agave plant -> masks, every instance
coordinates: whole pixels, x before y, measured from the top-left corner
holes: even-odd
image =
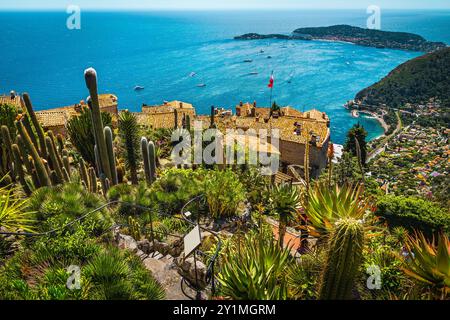
[[[281,249],[277,244],[271,233],[265,234],[252,233],[246,235],[243,241],[236,245],[229,245],[225,251],[222,262],[223,262],[222,269],[218,276],[218,280],[221,285],[221,295],[228,299],[241,300],[282,300],[287,298],[288,292],[286,279],[290,260],[289,249]]]
[[[279,236],[278,238],[280,247],[283,247],[286,230],[289,221],[293,219],[298,212],[301,206],[300,201],[301,200],[299,192],[297,188],[287,183],[282,183],[282,184],[273,186],[271,190],[269,199],[270,203],[271,211],[279,215]]]
[[[8,231],[15,231],[20,230],[29,232],[33,232],[33,226],[34,220],[33,216],[34,212],[28,210],[28,200],[25,200],[15,197],[13,193],[15,191],[9,187],[11,186],[0,187],[0,229],[4,229]]]
[[[406,242],[406,246],[411,256],[404,260],[405,265],[403,269],[406,274],[424,285],[428,290],[430,298],[443,300],[449,297],[450,293],[450,241],[448,236],[443,233],[439,235],[437,243],[434,238],[430,241],[427,240],[423,233],[416,233],[415,236],[409,236]]]
[[[309,201],[304,203],[309,224],[311,234],[317,236],[326,235],[330,233],[333,229],[334,224],[339,220],[343,218],[352,218],[358,220],[363,220],[367,210],[371,208],[370,202],[363,200],[362,196],[363,192],[362,186],[353,187],[348,185],[341,187],[336,185],[329,188],[324,183],[319,183],[309,192]]]

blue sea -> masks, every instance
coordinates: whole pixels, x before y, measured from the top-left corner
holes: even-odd
[[[274,100],[281,105],[290,105],[302,111],[314,108],[327,112],[331,119],[332,141],[343,144],[347,130],[358,121],[362,123],[372,138],[379,136],[383,130],[374,119],[363,118],[355,119],[343,108],[343,104],[354,97],[357,92],[379,80],[400,64],[422,53],[362,47],[350,44],[319,41],[234,41],[233,37],[247,32],[270,33],[289,33],[298,27],[346,24],[365,27],[368,16],[365,11],[315,11],[300,11],[150,12],[81,12],[81,30],[70,30],[66,28],[67,12],[0,12],[0,93],[12,90],[30,93],[36,109],[43,109],[69,105],[86,98],[88,94],[84,83],[83,70],[91,66],[98,70],[100,91],[118,95],[120,108],[138,111],[142,104],[158,104],[166,100],[180,100],[193,103],[199,113],[208,113],[211,105],[232,108],[241,101],[256,101],[261,106],[269,106],[270,94],[267,86],[271,72],[275,74]],[[430,40],[450,42],[450,11],[382,11],[382,30],[414,32]],[[136,85],[145,86],[144,90],[138,92],[133,90]],[[243,60],[254,60],[245,64]]]

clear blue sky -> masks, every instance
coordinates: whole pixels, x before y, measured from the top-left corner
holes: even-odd
[[[450,0],[0,0],[0,9],[65,9],[69,4],[78,5],[83,9],[153,9],[234,9],[290,9],[294,8],[303,9],[324,9],[328,8],[333,9],[339,8],[344,9],[352,8],[359,9],[366,8],[370,5],[377,5],[385,9],[450,9]]]

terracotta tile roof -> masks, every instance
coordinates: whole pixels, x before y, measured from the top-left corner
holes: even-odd
[[[144,126],[150,126],[153,128],[174,128],[175,117],[173,112],[161,112],[153,114],[143,113],[134,113],[137,118],[138,124]],[[179,125],[181,124],[181,120],[179,116]]]
[[[257,120],[257,118],[247,117],[240,117],[234,116],[230,117],[221,118],[216,117],[216,124],[221,131],[225,131],[227,128],[242,129],[245,131],[249,129],[259,130],[260,129],[280,129],[280,140],[290,141],[303,144],[311,140],[311,133],[318,137],[318,144],[319,148],[329,137],[330,131],[325,121],[316,121],[313,119],[309,119],[283,116],[276,119],[272,119],[267,123],[262,119]],[[208,116],[203,116],[195,118],[203,121],[204,128],[210,127],[209,126],[210,121]],[[296,124],[301,127],[300,135],[296,135]]]
[[[44,128],[47,127],[53,127],[64,126],[68,120],[68,116],[66,112],[62,111],[53,111],[49,110],[51,111],[40,111],[36,112],[36,116],[38,120]]]
[[[195,114],[195,110],[192,104],[190,104],[185,102],[174,100],[176,101],[167,102],[162,105],[151,106],[149,105],[143,105],[142,108],[142,112],[145,113],[153,114],[160,113],[173,112],[174,109],[180,110],[184,110],[192,112]]]

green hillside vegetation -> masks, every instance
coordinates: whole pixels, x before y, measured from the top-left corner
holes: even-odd
[[[450,100],[450,48],[446,48],[441,50],[421,56],[406,62],[395,69],[387,76],[377,83],[363,90],[357,94],[356,100],[369,105],[380,105],[385,104],[389,107],[399,107],[408,102],[415,104],[427,102],[431,98],[437,98],[444,101]]]

